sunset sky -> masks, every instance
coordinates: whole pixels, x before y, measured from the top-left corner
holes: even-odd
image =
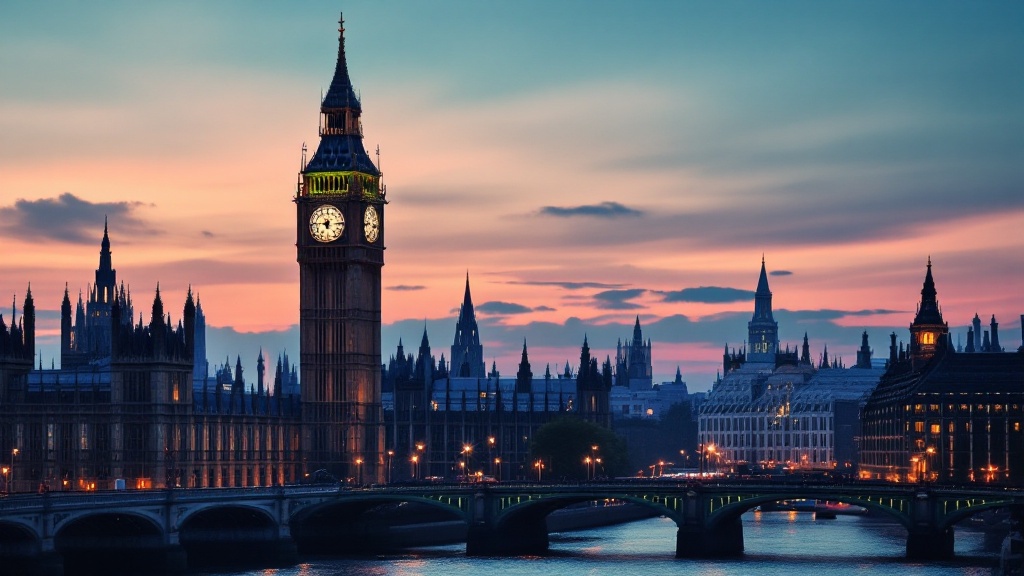
[[[467,272],[470,276],[487,362],[512,377],[526,338],[535,375],[577,362],[584,335],[601,360],[630,335],[636,316],[653,344],[655,382],[671,379],[678,365],[692,391],[710,388],[725,344],[743,346],[762,254],[767,264],[782,343],[797,345],[806,331],[816,358],[824,345],[851,365],[865,329],[877,356],[885,356],[890,331],[906,341],[930,255],[942,310],[956,341],[974,314],[998,318],[1003,347],[1021,346],[1020,316],[1024,309],[1024,4],[1017,2],[734,2],[604,1],[430,2],[380,0],[333,2],[14,2],[0,8],[0,290],[5,320],[32,282],[44,365],[58,356],[59,307],[65,282],[73,295],[85,291],[96,267],[104,216],[109,216],[114,265],[147,318],[157,282],[176,322],[189,284],[199,295],[208,320],[211,362],[239,355],[253,377],[257,350],[297,357],[298,296],[293,197],[303,143],[316,148],[319,97],[330,81],[336,58],[338,11],[344,9],[349,70],[362,99],[366,148],[379,150],[387,190],[383,308],[383,358],[393,355],[399,337],[413,353],[426,325],[435,356],[448,356]]]

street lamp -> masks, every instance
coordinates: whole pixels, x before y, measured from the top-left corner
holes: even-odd
[[[590,456],[586,456],[584,459],[586,475],[586,479],[588,482],[591,478],[591,470],[592,460]]]
[[[716,446],[713,444],[709,444],[707,448],[707,451],[711,458],[714,458],[716,455]],[[708,461],[709,467],[710,470],[710,460]]]
[[[422,461],[425,464],[429,464],[424,454],[425,450],[425,444],[421,442],[415,443],[416,453],[417,458],[416,462]],[[420,469],[417,465],[417,471]],[[429,473],[429,466],[428,471]]]
[[[11,459],[9,475],[8,480],[8,494],[12,493],[14,492],[13,487],[14,463],[15,456],[19,454],[19,448],[13,448],[11,452]]]
[[[931,468],[932,461],[932,457],[936,452],[935,447],[928,447],[925,452],[926,452],[926,459],[927,457],[926,463],[928,468]],[[930,472],[926,470],[926,480],[928,475]]]
[[[411,458],[413,469],[413,480],[418,479],[418,467],[419,455],[414,454]]]
[[[489,436],[487,440],[488,446],[488,458],[489,462],[493,455],[493,451],[495,447],[496,439],[494,436]],[[490,473],[492,477],[494,474],[494,469],[495,468],[491,467]]]
[[[4,483],[5,493],[9,493],[9,482],[8,475],[10,468],[6,466],[2,466],[2,474],[4,479]]]
[[[465,444],[462,451],[464,459],[462,465],[464,472],[471,471],[470,463],[469,459],[472,452],[473,447],[469,444]]]
[[[496,478],[498,482],[502,481],[501,472],[501,458],[499,457],[494,458],[494,463],[496,471]]]
[[[386,483],[391,484],[392,474],[392,463],[394,454],[394,450],[387,450],[388,459],[388,463]]]
[[[537,474],[538,482],[541,482],[541,479],[542,471],[544,467],[542,460],[538,460],[533,464],[537,471]]]
[[[360,456],[355,459],[355,463],[357,467],[357,482],[361,487],[362,483],[362,468],[363,460]]]

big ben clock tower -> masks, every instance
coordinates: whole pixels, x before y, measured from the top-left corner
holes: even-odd
[[[373,482],[382,480],[384,431],[380,389],[381,369],[381,272],[384,261],[383,245],[385,192],[381,185],[381,174],[364,150],[360,121],[361,107],[347,72],[343,23],[340,19],[338,56],[334,76],[321,104],[320,141],[316,151],[300,172],[296,196],[297,258],[300,271],[300,373],[303,429],[302,449],[306,473],[324,468],[339,479],[350,478],[357,482]]]

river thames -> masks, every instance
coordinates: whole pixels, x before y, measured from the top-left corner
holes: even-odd
[[[955,544],[956,560],[940,563],[920,563],[904,560],[906,532],[902,526],[867,517],[841,516],[832,520],[815,520],[811,512],[752,512],[743,516],[745,551],[743,558],[723,560],[683,560],[674,558],[676,526],[670,519],[657,518],[592,530],[551,535],[550,553],[545,557],[467,558],[462,545],[422,549],[405,553],[364,558],[309,560],[288,569],[264,569],[216,574],[239,576],[446,576],[457,574],[495,576],[546,576],[576,575],[597,576],[660,576],[682,574],[725,576],[754,575],[820,576],[850,574],[953,575],[990,575],[997,560],[1002,535],[957,527]]]

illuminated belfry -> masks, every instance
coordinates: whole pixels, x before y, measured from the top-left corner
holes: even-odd
[[[948,326],[943,320],[937,300],[937,294],[932,274],[932,264],[929,256],[926,274],[921,292],[921,297],[916,316],[910,326],[911,339],[910,344],[910,360],[917,369],[934,356],[939,340],[948,334]]]
[[[340,19],[338,54],[334,76],[321,104],[319,145],[307,164],[304,148],[296,195],[297,256],[300,276],[300,376],[303,422],[302,447],[308,472],[324,469],[335,477],[371,482],[383,480],[384,432],[380,385],[381,377],[380,327],[381,321],[381,269],[384,263],[384,219],[385,191],[381,183],[381,174],[363,148],[360,105],[347,70],[343,23]]]

